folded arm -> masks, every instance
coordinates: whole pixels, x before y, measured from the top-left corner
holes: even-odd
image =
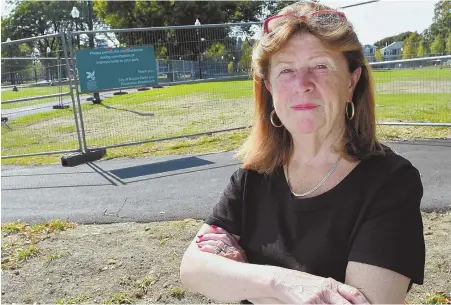
[[[180,277],[183,285],[188,289],[220,302],[238,302],[242,300],[276,300],[280,303],[315,303],[320,302],[344,304],[358,303],[363,304],[369,304],[364,296],[355,288],[338,282],[330,278],[325,278],[298,271],[275,266],[251,264],[237,261],[207,252],[200,251],[194,238],[183,257],[180,268]],[[203,235],[214,232],[209,225],[204,224],[198,234]]]
[[[404,304],[410,279],[407,277],[396,272],[383,268],[372,265],[350,261],[347,267],[345,284],[358,288],[372,304]]]

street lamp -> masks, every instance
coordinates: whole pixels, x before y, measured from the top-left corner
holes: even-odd
[[[11,44],[7,47],[9,47],[9,57],[11,58],[10,73],[10,77],[11,85],[15,85],[15,80],[13,68],[12,53]],[[9,38],[7,38],[6,42],[11,42],[11,39]]]
[[[47,82],[51,82],[52,81],[51,76],[51,70],[49,62],[49,60],[47,60],[46,65],[46,78]],[[47,58],[50,57],[51,50],[49,46],[47,46],[46,49],[46,56]]]
[[[76,32],[78,32],[78,22],[80,14],[80,13],[76,7],[75,6],[72,8],[71,15],[74,20],[75,20]],[[80,48],[80,37],[81,36],[77,35],[77,44],[79,50]]]
[[[198,58],[199,72],[199,76],[201,80],[202,78],[201,59],[201,41],[199,33],[199,29],[196,29],[198,41]],[[200,19],[196,19],[195,24],[195,26],[200,26],[201,24],[199,20]]]
[[[236,72],[235,60],[235,56],[233,56],[232,59],[233,64],[232,65],[232,71],[233,69],[232,74]]]
[[[34,73],[35,79],[35,83],[37,83],[37,76],[36,67],[37,61],[36,57],[37,59],[37,55],[34,51],[32,54],[33,61]]]

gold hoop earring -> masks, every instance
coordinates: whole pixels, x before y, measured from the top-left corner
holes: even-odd
[[[347,119],[350,120],[352,120],[354,118],[355,114],[355,108],[353,102],[351,101],[352,102],[347,102],[346,105],[345,110]],[[349,110],[348,112],[349,107],[348,107],[350,103],[351,107],[351,115],[349,115]]]
[[[282,122],[280,125],[276,125],[274,122],[274,119],[273,118],[276,113],[275,114],[275,109],[271,112],[270,117],[270,119],[271,123],[274,127],[279,128],[283,126]]]

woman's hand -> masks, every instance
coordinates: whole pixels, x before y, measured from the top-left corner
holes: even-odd
[[[320,304],[371,304],[362,293],[357,289],[339,282],[331,278],[324,278],[305,273],[292,270],[290,270],[279,276],[275,275],[274,293],[274,297],[281,300],[285,303]]]
[[[331,278],[326,278],[313,275],[295,270],[283,269],[277,268],[274,277],[274,286],[271,287],[272,293],[272,297],[266,298],[250,299],[249,301],[255,304],[280,304],[282,303],[291,304],[370,304],[364,295],[357,289],[348,285],[343,284]],[[245,252],[239,245],[235,237],[221,228],[212,225],[214,232],[198,235],[196,243],[201,251],[212,253],[218,255],[240,262],[247,262]]]
[[[215,232],[198,235],[196,241],[198,248],[202,251],[212,253],[218,255],[240,262],[247,262],[245,252],[239,245],[236,239],[232,235],[221,228],[216,226],[212,226]]]

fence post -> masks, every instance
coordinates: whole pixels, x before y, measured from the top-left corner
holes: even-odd
[[[70,89],[72,104],[74,115],[74,119],[77,131],[77,135],[79,144],[79,148],[81,152],[86,152],[86,142],[84,134],[84,129],[82,133],[84,146],[82,146],[82,142],[80,132],[80,127],[78,122],[77,109],[73,92],[72,75],[70,72],[70,66],[68,58],[68,55],[64,33],[65,32],[60,32],[61,36],[64,56],[66,64],[66,71],[68,78]],[[70,51],[72,55],[71,33],[68,29],[68,39]],[[73,67],[74,81],[76,79],[75,74],[75,67]],[[83,127],[83,123],[80,115],[81,123],[82,128]],[[80,105],[77,93],[78,105]],[[77,91],[78,93],[78,85],[76,85]],[[80,113],[81,115],[81,106],[80,108]]]

